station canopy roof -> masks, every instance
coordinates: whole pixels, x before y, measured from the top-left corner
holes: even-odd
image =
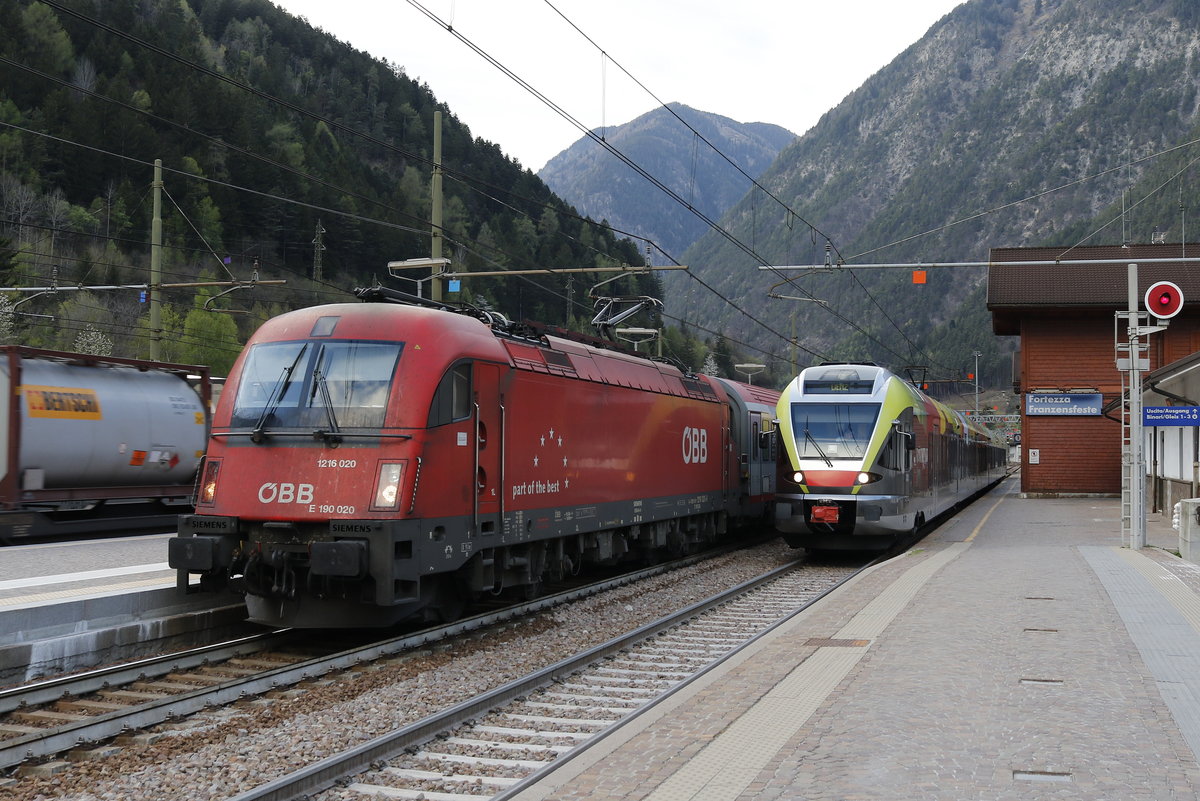
[[[987,307],[993,316],[993,332],[999,335],[1020,334],[1020,317],[1072,310],[1087,311],[1114,311],[1128,308],[1128,263],[1138,263],[1138,298],[1157,281],[1172,281],[1180,287],[1187,307],[1200,306],[1200,243],[1132,244],[1128,246],[1093,246],[1068,248],[993,248],[989,255]],[[1197,261],[1182,263],[1153,263],[1148,260],[1188,258],[1193,256]]]

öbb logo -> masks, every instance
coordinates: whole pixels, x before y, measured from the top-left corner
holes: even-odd
[[[682,456],[685,464],[697,464],[706,463],[708,458],[707,429],[684,427],[682,439]]]
[[[260,502],[266,504],[275,502],[284,503],[311,504],[313,500],[314,487],[310,484],[277,483],[269,482],[261,485],[258,491],[258,498]]]

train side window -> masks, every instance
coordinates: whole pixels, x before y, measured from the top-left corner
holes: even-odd
[[[755,426],[756,432],[754,437],[757,443],[759,461],[775,461],[775,429],[771,417],[765,414],[759,414]]]
[[[898,471],[902,469],[902,462],[904,450],[902,438],[903,434],[897,429],[893,427],[882,447],[878,459],[880,466],[889,470]]]
[[[463,363],[454,367],[443,376],[435,393],[429,416],[429,427],[435,427],[470,417],[472,409],[471,396],[471,364]]]

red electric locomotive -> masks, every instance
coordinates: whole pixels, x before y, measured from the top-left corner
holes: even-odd
[[[498,314],[370,301],[309,308],[274,317],[254,334],[231,372],[216,412],[196,499],[196,514],[181,516],[179,534],[169,542],[169,560],[185,584],[189,573],[200,573],[203,586],[229,585],[244,592],[252,621],[299,627],[384,626],[408,619],[451,619],[473,596],[513,589],[534,593],[544,581],[576,572],[585,564],[609,564],[687,550],[738,523],[769,517],[774,490],[774,437],[769,434],[778,392],[680,371],[667,364],[557,336],[513,331]]]

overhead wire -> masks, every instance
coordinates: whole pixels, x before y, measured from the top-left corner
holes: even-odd
[[[320,119],[332,126],[375,143],[390,150],[403,153],[408,157],[428,163],[428,159],[418,154],[405,151],[368,134],[356,130],[336,121],[318,115],[298,105],[274,96],[196,63],[183,58],[151,43],[127,33],[53,0],[47,0],[47,5],[103,30],[137,44],[151,51],[203,73],[223,82],[297,112],[313,118]],[[764,326],[772,333],[787,342],[787,338],[765,324],[707,284],[702,282],[704,286],[731,305],[739,312],[752,321]],[[631,160],[625,160],[631,167],[645,176],[659,187],[672,194],[668,188]],[[700,215],[708,224],[720,230],[720,226],[706,216]],[[194,176],[202,180],[207,180],[220,185],[228,185],[222,182],[202,176]],[[734,243],[744,247],[736,238],[730,238]],[[261,193],[279,201],[284,199]],[[516,80],[521,81],[514,73],[508,72]],[[453,33],[453,27],[447,23],[446,27]],[[549,99],[542,96],[545,102],[553,104]],[[689,206],[699,216],[699,211]],[[482,55],[487,58],[483,51],[478,51]],[[675,194],[678,201],[684,202]],[[338,213],[332,209],[329,213]],[[587,128],[579,127],[586,132]]]
[[[784,201],[764,186],[759,181],[688,122],[620,63],[616,60],[591,37],[549,0],[542,1],[557,14],[572,28],[617,67],[640,88],[693,134],[697,138],[705,144],[758,189],[815,232],[832,243],[832,238],[822,232],[813,224],[798,214]]]
[[[1129,161],[1031,194],[1019,199],[1007,202],[957,219],[931,229],[878,246],[851,256],[849,260],[859,259],[902,244],[939,233],[959,225],[1026,203],[1129,167],[1147,161],[1153,160],[1178,150],[1200,144],[1200,137]]]
[[[601,52],[640,88],[693,134],[693,174],[695,167],[695,140],[700,140],[751,183],[752,226],[751,230],[752,242],[749,249],[756,250],[755,240],[757,232],[757,207],[754,200],[754,189],[758,190],[782,207],[787,212],[789,223],[792,217],[807,226],[813,234],[818,234],[827,241],[840,260],[842,256],[834,240],[794,210],[784,201],[764,186],[753,176],[748,173],[732,158],[700,132],[640,80],[609,54],[590,36],[568,17],[550,0],[542,0],[547,5],[592,46]],[[915,352],[920,350],[885,311],[880,303],[858,277],[851,271],[855,281],[866,295]],[[789,278],[776,269],[775,274],[782,278]],[[927,352],[922,352],[926,359],[933,361]],[[793,281],[789,281],[794,288],[801,288]]]
[[[47,0],[47,4],[74,17],[237,88],[307,116],[324,121],[332,127],[362,138],[412,159],[428,163],[430,161],[419,154],[410,152],[338,122],[314,113],[296,104],[257,89],[251,86],[181,57],[151,43],[122,31],[53,0]],[[652,183],[691,211],[741,249],[747,252],[759,261],[765,261],[739,240],[659,181],[617,149],[610,148],[611,152]],[[413,0],[408,2],[436,21],[491,63],[578,127],[586,134],[592,135],[585,127],[546,97],[479,48],[456,32],[451,25],[443,22]],[[253,193],[275,200],[303,205],[333,214],[338,214],[361,220],[367,220],[361,216],[305,203],[243,187],[236,187],[228,183],[202,176],[192,176],[186,173],[180,173],[187,176],[211,182],[215,184]],[[751,320],[789,344],[796,344],[754,316],[725,296],[706,282],[700,281],[701,285]],[[860,326],[839,313],[835,315],[893,354],[900,355]],[[404,230],[414,230],[392,223],[380,223]],[[37,131],[28,131],[40,135],[51,136]],[[789,210],[790,214],[803,221],[799,216]],[[108,153],[113,156],[128,158],[118,154]],[[808,292],[801,287],[797,291]],[[94,147],[99,152],[108,152]]]
[[[210,177],[195,174],[163,165],[163,170],[190,180],[202,181],[233,190],[250,194],[274,201],[298,206],[338,216],[357,221],[370,223],[397,230],[427,235],[428,231],[333,208],[282,196],[276,194],[234,184]],[[46,138],[58,142],[82,148],[114,158],[121,159],[152,168],[154,163],[94,146],[76,142],[9,122],[0,120],[0,126],[6,127]]]
[[[237,186],[226,182],[200,175],[196,175],[185,171],[170,168],[164,166],[163,169],[191,180],[199,180],[239,191],[243,191],[263,196],[273,200],[290,203],[322,211],[349,217],[360,221],[371,222],[424,235],[428,231],[419,229],[414,229],[396,224],[364,217],[360,215],[348,213],[276,195],[261,192],[245,187]],[[153,166],[149,162],[89,145],[68,140],[11,123],[0,121],[0,124],[25,132],[45,137],[58,142],[88,149],[108,156],[133,162],[146,166]],[[737,304],[729,302],[735,309],[755,321],[760,322]],[[786,339],[782,334],[776,331],[769,329],[782,339]],[[805,348],[806,352],[819,355],[815,352]],[[83,19],[91,19],[79,14],[75,14]],[[262,93],[254,92],[269,98],[273,97]],[[711,291],[719,295],[720,293],[710,287]],[[234,81],[234,85],[241,86],[240,82]],[[141,42],[134,37],[125,37]],[[701,328],[694,323],[693,327]],[[280,101],[286,106],[286,101]],[[469,177],[464,177],[464,180],[469,180]],[[157,52],[157,48],[150,47]],[[706,286],[709,286],[704,282],[700,282]],[[764,352],[770,354],[769,350]],[[552,268],[549,272],[553,272]]]
[[[110,96],[77,86],[66,80],[0,55],[0,63],[21,69],[60,86],[121,108],[125,110],[172,127],[188,134],[196,136],[230,151],[256,160],[309,182],[380,207],[384,210],[402,217],[409,217],[418,222],[426,222],[419,218],[351,188],[337,185],[316,175],[231,142],[224,138],[206,133],[190,125],[184,125]],[[402,155],[412,158],[417,156],[401,150]]]
[[[430,226],[431,222],[414,216],[390,206],[375,198],[371,198],[344,187],[337,186],[314,175],[294,168],[288,165],[202,132],[190,126],[184,126],[162,117],[98,93],[80,89],[65,81],[0,56],[0,63],[6,63],[23,69],[74,91],[82,91],[92,97],[109,102],[136,113],[200,136],[211,142],[246,156],[256,159],[302,178],[352,197],[356,197],[379,206],[384,210],[411,218]],[[498,190],[502,188],[452,169],[445,169],[447,176],[458,180],[469,190],[479,192],[476,184],[491,187]],[[523,201],[547,208],[552,208],[558,214],[570,213],[562,207],[529,198],[521,197]],[[626,236],[638,238],[635,234],[620,231],[571,213],[572,217]],[[175,171],[187,178],[197,178],[229,187],[230,185],[186,172]],[[429,236],[429,229],[412,229],[401,227],[403,231]],[[416,155],[393,146],[392,149],[407,157],[416,157]],[[381,220],[371,218],[357,217],[361,221],[383,224]],[[519,214],[526,214],[509,204],[505,204]],[[310,208],[325,211],[330,210],[309,204]],[[241,191],[254,191],[241,187],[230,187]],[[329,122],[328,118],[312,115],[323,121]],[[494,196],[484,195],[493,200],[499,200]],[[30,133],[39,133],[25,128]],[[272,199],[283,199],[272,195]],[[73,143],[80,146],[87,146],[80,143]]]
[[[751,248],[630,158],[626,154],[593,131],[554,101],[542,93],[485,50],[421,4],[418,0],[406,1],[516,83],[635,172],[707,224],[712,229],[759,263],[767,261]],[[793,344],[787,337],[750,313],[711,285],[689,272],[690,277],[747,318],[789,344]],[[855,329],[887,351],[898,357],[903,356],[856,323],[835,311],[835,316]],[[776,270],[777,275],[790,283],[794,282],[794,277],[789,277]],[[807,290],[796,285],[797,289],[815,300]]]

